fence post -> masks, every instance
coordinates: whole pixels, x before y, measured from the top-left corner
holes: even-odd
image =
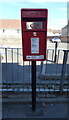
[[[63,90],[64,78],[65,70],[67,61],[68,55],[68,53],[69,51],[65,50],[62,51],[64,51],[64,55],[62,67],[61,77],[60,82],[60,90],[62,91]]]
[[[57,48],[58,44],[59,43],[55,42],[55,53],[54,62],[56,62],[57,56],[56,52],[57,54]]]

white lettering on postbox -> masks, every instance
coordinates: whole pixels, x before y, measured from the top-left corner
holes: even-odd
[[[35,53],[33,54],[39,53],[39,38],[31,38],[31,53]]]

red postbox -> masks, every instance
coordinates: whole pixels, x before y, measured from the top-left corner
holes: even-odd
[[[23,60],[26,61],[42,61],[46,60],[46,55],[47,39],[47,16],[48,10],[46,9],[21,9],[21,22],[22,34],[22,38],[23,54]]]

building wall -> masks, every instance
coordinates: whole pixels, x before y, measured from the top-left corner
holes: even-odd
[[[67,29],[66,28],[61,30],[61,35],[63,36],[67,36]],[[69,34],[69,33],[68,32],[68,34]]]
[[[21,33],[21,30],[19,29],[0,29],[0,35],[16,35]]]
[[[0,29],[0,38],[12,38],[10,37],[15,38],[21,38],[21,30],[19,29]]]

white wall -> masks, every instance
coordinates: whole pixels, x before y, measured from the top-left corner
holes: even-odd
[[[20,37],[21,35],[21,30],[19,29],[0,29],[0,39],[3,35],[3,37]]]
[[[4,34],[9,35],[9,34],[13,35],[16,34],[14,35],[21,33],[21,30],[19,29],[0,29],[0,34]]]

